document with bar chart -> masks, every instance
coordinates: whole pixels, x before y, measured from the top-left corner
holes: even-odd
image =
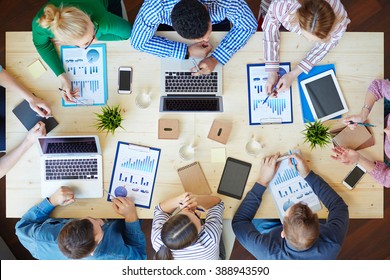
[[[72,90],[79,89],[79,94],[80,96],[75,103],[66,102],[62,99],[62,106],[105,105],[107,98],[107,82],[106,59],[106,44],[93,44],[87,49],[70,46],[61,46],[61,58],[65,71],[71,82]]]
[[[159,160],[161,150],[160,149],[131,144],[119,141],[117,147],[114,163],[109,192],[112,196],[119,197],[130,197],[134,202],[137,207],[150,208],[151,200],[152,198]],[[107,200],[111,201],[112,198],[109,194]]]
[[[247,64],[248,95],[249,119],[249,124],[253,125],[291,123],[293,122],[292,103],[292,99],[291,88],[285,91],[278,93],[277,98],[267,98],[266,86],[268,75],[265,69],[265,64]],[[279,78],[290,71],[290,63],[280,63],[278,74]]]
[[[308,205],[314,213],[321,209],[321,204],[316,194],[315,194],[310,186],[298,173],[295,169],[290,167],[288,163],[289,159],[286,159],[281,161],[280,165],[274,177],[271,181],[268,187],[269,190],[278,210],[279,217],[282,222],[288,208],[293,205],[301,201]],[[299,153],[298,151],[293,151]]]

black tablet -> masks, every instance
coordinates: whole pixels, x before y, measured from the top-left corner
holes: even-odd
[[[217,192],[224,195],[241,200],[246,184],[251,168],[251,164],[234,158],[228,157],[226,161],[222,176],[219,184]]]

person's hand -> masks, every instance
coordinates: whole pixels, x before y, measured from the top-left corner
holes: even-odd
[[[361,122],[363,122],[362,123],[366,121],[367,117],[365,117],[361,114],[357,114],[357,115],[348,116],[343,119],[343,123],[347,125],[352,130],[356,128],[358,124],[356,123]],[[354,123],[349,123],[352,122]]]
[[[180,203],[180,208],[182,209],[186,208],[190,210],[195,211],[196,210],[198,205],[197,200],[197,196],[192,194],[188,192],[183,195],[185,195],[183,200]]]
[[[330,156],[332,158],[343,163],[348,165],[350,164],[354,164],[358,162],[360,158],[360,155],[357,151],[339,146],[332,149],[332,150],[335,154]]]
[[[49,199],[50,203],[54,206],[65,206],[70,204],[74,202],[75,201],[74,194],[74,193],[71,188],[65,186],[61,186],[53,195],[51,195]]]
[[[26,137],[26,141],[29,145],[33,145],[38,137],[42,137],[46,135],[46,132],[45,123],[39,121],[29,132]]]
[[[61,89],[60,87],[64,100],[67,102],[76,103],[76,101],[75,99],[79,97],[79,89],[72,91],[71,83],[66,73],[64,73],[57,77],[59,77],[61,84]]]
[[[279,165],[277,161],[278,158],[280,154],[279,153],[275,154],[275,155],[263,158],[262,163],[260,170],[259,178],[258,178],[257,182],[263,186],[267,186],[274,176]]]
[[[206,58],[201,61],[200,62],[198,66],[200,70],[198,71],[200,72],[195,72],[197,71],[196,67],[194,67],[190,70],[194,73],[192,73],[193,76],[197,76],[205,74],[210,74],[214,69],[218,63],[218,62],[215,58],[210,56]]]
[[[39,98],[34,96],[32,100],[30,101],[29,102],[30,108],[33,110],[42,117],[47,117],[51,115],[51,111],[50,107],[47,102]]]
[[[203,59],[204,58],[212,51],[213,47],[209,42],[207,42],[201,41],[203,42],[198,42],[188,46],[188,53],[190,57],[199,58]]]
[[[268,76],[267,81],[265,88],[267,95],[269,95],[273,94],[275,97],[277,94],[277,92],[275,92],[274,88],[278,81],[278,73],[276,72],[268,72]]]
[[[291,87],[292,83],[295,79],[296,77],[291,73],[293,72],[289,72],[285,74],[279,79],[279,80],[276,86],[276,91],[281,92],[287,90]]]
[[[113,204],[112,204],[115,211],[115,212],[124,217],[126,222],[133,222],[137,220],[139,220],[138,219],[134,202],[129,198],[127,197],[117,197],[111,200]]]
[[[303,178],[306,178],[308,174],[309,174],[311,170],[307,164],[307,163],[303,157],[299,154],[293,153],[295,154],[289,155],[289,166],[294,169],[295,168],[293,163],[292,160],[293,158],[295,162],[299,175]]]

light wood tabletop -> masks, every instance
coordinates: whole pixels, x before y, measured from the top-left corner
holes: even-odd
[[[225,204],[224,219],[231,219],[242,201],[217,194],[217,189],[225,162],[211,162],[211,148],[225,148],[227,156],[253,163],[244,195],[251,189],[258,176],[261,158],[278,152],[285,153],[290,149],[298,147],[313,170],[327,181],[348,204],[351,218],[383,218],[383,187],[366,174],[353,191],[346,189],[341,182],[352,167],[344,165],[331,159],[331,144],[322,149],[310,150],[309,145],[303,143],[303,136],[301,132],[304,128],[297,82],[292,85],[294,123],[290,124],[249,126],[247,78],[246,64],[263,63],[262,33],[258,32],[250,40],[223,68],[223,91],[224,113],[159,113],[160,85],[160,58],[136,51],[130,45],[129,41],[105,42],[107,49],[108,105],[120,104],[124,112],[123,129],[117,129],[114,135],[97,132],[94,126],[96,113],[100,111],[99,106],[81,107],[63,107],[58,89],[59,81],[40,57],[32,43],[31,32],[6,32],[6,69],[35,94],[49,102],[59,124],[49,135],[99,135],[103,153],[104,189],[109,189],[117,141],[121,141],[161,148],[161,155],[150,209],[136,208],[140,218],[153,218],[153,208],[161,201],[184,192],[176,169],[193,162],[182,160],[179,156],[180,145],[196,141],[195,160],[200,162],[213,193],[221,197]],[[334,63],[338,80],[351,114],[360,112],[368,86],[374,79],[383,78],[384,48],[383,33],[351,33],[347,32],[336,48],[327,55],[321,64]],[[39,152],[37,146],[33,146],[6,176],[6,217],[20,217],[31,207],[41,201]],[[53,213],[54,217],[85,217],[118,218],[104,192],[104,197],[99,199],[78,199],[74,204],[64,207],[57,207]],[[22,100],[21,96],[8,90],[6,100],[7,152],[18,145],[28,132],[11,111]],[[283,32],[281,36],[280,56],[281,62],[291,62],[292,67],[296,66],[311,47],[310,43],[293,33]],[[372,130],[375,140],[375,145],[360,152],[370,159],[383,161],[383,101],[378,101],[370,114],[369,121],[377,125]],[[226,146],[206,137],[214,119],[229,120],[234,125]],[[178,140],[158,140],[157,130],[159,118],[176,119],[180,120],[180,135]],[[117,95],[118,66],[133,66],[133,93],[129,95]],[[278,217],[271,195],[266,191],[256,218],[274,218]],[[255,157],[246,153],[245,146],[254,134],[264,145],[259,156]],[[146,90],[152,94],[152,105],[145,109],[138,108],[135,103],[136,94]],[[35,80],[27,67],[38,59],[45,65],[47,71]],[[214,32],[210,38],[214,46],[224,37],[225,33]],[[341,119],[326,122],[334,127],[341,124]],[[325,207],[318,213],[322,219],[328,215]],[[175,33],[161,32],[163,36],[176,37]]]

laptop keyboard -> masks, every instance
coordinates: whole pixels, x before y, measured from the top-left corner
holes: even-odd
[[[174,92],[179,92],[188,93],[192,92],[197,93],[207,93],[218,92],[218,72],[213,72],[208,75],[192,76],[190,72],[165,72],[165,93]]]
[[[47,152],[45,152],[49,154],[62,153],[97,153],[96,143],[93,141],[89,141],[91,142],[76,142],[56,143],[48,143]]]
[[[163,111],[220,111],[219,104],[219,97],[208,97],[210,98],[204,97],[177,97],[169,96],[171,97],[163,98]]]
[[[46,173],[46,180],[52,180],[87,179],[98,179],[98,163],[97,159],[45,159]]]

